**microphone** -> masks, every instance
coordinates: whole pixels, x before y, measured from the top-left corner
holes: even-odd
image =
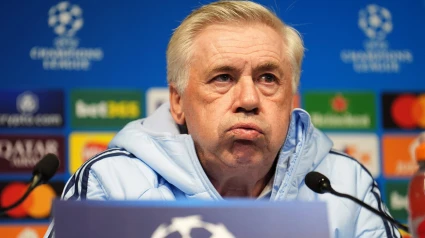
[[[340,193],[336,191],[331,187],[330,180],[324,175],[315,171],[313,171],[308,173],[305,177],[305,184],[313,191],[320,194],[329,193],[341,197],[347,198],[355,202],[361,206],[372,212],[377,215],[395,225],[404,231],[409,233],[409,228],[395,220],[391,217],[384,213],[377,210],[369,205],[358,199],[354,197],[347,194]]]
[[[27,190],[23,196],[16,202],[6,207],[0,209],[0,216],[2,216],[8,211],[14,208],[23,202],[27,198],[31,191],[41,184],[45,183],[53,177],[57,170],[59,166],[59,160],[56,155],[49,153],[42,158],[35,166],[33,170],[33,175],[30,181],[29,186]]]

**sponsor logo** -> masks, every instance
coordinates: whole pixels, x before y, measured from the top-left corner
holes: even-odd
[[[164,103],[169,101],[169,89],[165,87],[163,88],[151,88],[147,91],[146,95],[147,109],[147,116],[151,115],[156,109]]]
[[[0,135],[0,172],[5,173],[9,173],[24,172],[31,173],[33,168],[39,160],[49,153],[57,155],[60,160],[60,165],[58,169],[59,172],[64,172],[65,157],[64,140],[64,136],[28,135]]]
[[[50,183],[41,185],[35,188],[23,202],[18,206],[6,212],[7,216],[1,218],[8,219],[25,219],[23,218],[44,219],[49,218],[51,211],[52,204],[52,200],[61,194],[64,187],[64,182],[52,182]],[[24,194],[27,189],[28,185],[24,182],[12,182],[8,183],[2,182],[0,184],[0,201],[3,207],[11,205],[15,202]]]
[[[425,128],[425,93],[420,94],[408,93],[399,94],[393,93],[385,93],[382,95],[383,111],[383,124],[384,128],[395,129],[393,128],[410,129],[421,129]]]
[[[327,133],[328,137],[332,140],[334,144],[333,148],[337,150],[341,151],[352,157],[356,159],[368,169],[375,178],[379,176],[380,172],[380,161],[379,146],[378,137],[374,134],[349,134],[331,133]]]
[[[0,225],[0,233],[3,237],[10,238],[42,238],[46,232],[48,228],[48,225],[19,225],[13,224],[15,225]]]
[[[354,71],[358,73],[400,73],[403,64],[413,63],[413,55],[410,49],[398,49],[400,50],[391,49],[389,43],[386,39],[389,34],[394,30],[392,20],[393,22],[393,17],[390,11],[385,7],[374,4],[369,4],[364,9],[360,9],[358,16],[358,26],[368,39],[363,42],[363,49],[343,49],[340,53],[340,57],[343,62],[347,64],[352,64]]]
[[[103,59],[104,55],[103,50],[98,47],[94,48],[84,47],[79,47],[79,39],[74,35],[84,27],[83,11],[79,5],[73,4],[67,1],[63,1],[53,6],[48,10],[48,25],[58,37],[54,39],[54,47],[36,46],[32,47],[29,54],[32,60],[42,60],[43,69],[48,70],[67,70],[71,71],[88,70],[90,69],[93,61],[99,61]]]
[[[97,154],[102,152],[108,148],[108,145],[116,133],[104,133],[98,132],[100,133],[71,133],[69,138],[70,148],[74,148],[70,152],[70,172],[71,174],[75,173],[78,169],[83,163]]]
[[[99,128],[112,127],[120,128],[130,121],[137,119],[141,117],[141,93],[137,91],[117,91],[99,90],[95,91],[82,90],[78,91],[73,91],[71,95],[72,107],[72,126],[77,127],[95,127]]]
[[[64,124],[64,96],[62,91],[48,90],[50,91],[37,90],[32,91],[2,91],[2,102],[0,106],[0,127],[62,127]]]
[[[408,193],[408,181],[403,182],[401,181],[387,181],[385,187],[386,187],[386,191],[387,203],[391,215],[397,220],[407,220],[408,216],[408,205],[409,205],[407,193]]]
[[[221,223],[217,224],[207,222],[203,221],[201,215],[192,215],[194,216],[180,217],[176,217],[171,219],[171,224],[161,224],[154,232],[150,238],[160,238],[173,237],[178,234],[180,237],[191,238],[194,229],[198,229],[207,230],[211,237],[232,238],[236,237],[227,229],[225,225]],[[199,237],[194,234],[193,237]]]
[[[419,144],[417,136],[401,135],[384,135],[382,139],[383,153],[383,157],[384,173],[386,177],[410,177],[418,168],[415,157],[415,147]]]
[[[304,108],[308,111],[311,116],[313,124],[317,127],[323,129],[375,129],[375,123],[376,114],[375,103],[375,98],[373,93],[304,93]]]

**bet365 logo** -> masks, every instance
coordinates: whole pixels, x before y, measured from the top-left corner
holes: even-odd
[[[137,119],[141,117],[141,104],[142,96],[140,92],[136,91],[126,91],[122,90],[118,91],[112,90],[80,90],[71,92],[72,110],[72,119],[71,123],[73,127],[81,128],[82,127],[86,128],[90,127],[95,128],[120,128],[130,121]]]

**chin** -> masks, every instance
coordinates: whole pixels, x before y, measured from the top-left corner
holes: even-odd
[[[260,164],[261,160],[258,160],[251,155],[249,156],[236,156],[233,158],[229,160],[225,161],[225,162],[228,166],[233,168],[246,167],[256,167]]]

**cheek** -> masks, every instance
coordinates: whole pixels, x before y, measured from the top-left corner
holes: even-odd
[[[268,108],[268,115],[274,115],[267,118],[271,126],[272,139],[277,143],[283,143],[283,141],[286,137],[287,132],[290,121],[290,117],[292,109],[292,99],[289,97],[285,97],[287,98],[269,102],[272,104]]]

